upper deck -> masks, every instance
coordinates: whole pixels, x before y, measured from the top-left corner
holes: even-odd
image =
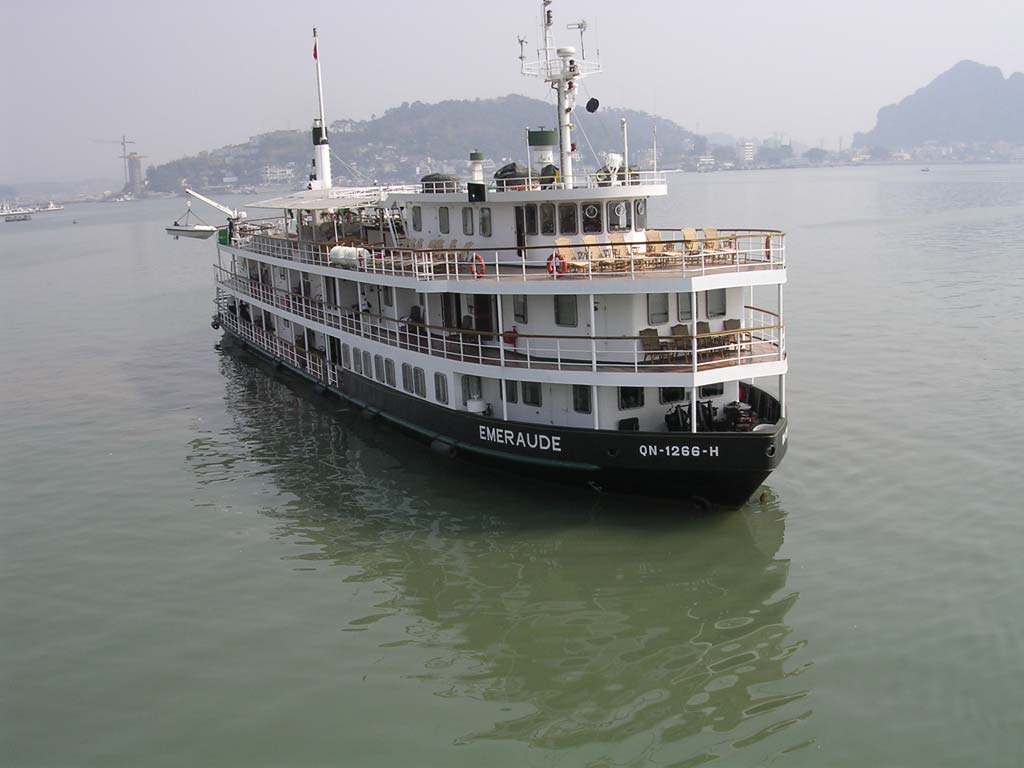
[[[694,229],[648,229],[640,241],[597,237],[555,238],[553,244],[516,247],[459,247],[458,239],[446,244],[443,239],[413,238],[395,247],[374,246],[362,239],[344,238],[322,242],[308,240],[266,224],[262,230],[235,238],[234,247],[255,255],[357,273],[405,278],[426,282],[467,282],[482,288],[482,284],[504,282],[561,285],[561,290],[581,281],[647,280],[693,278],[741,273],[775,273],[769,282],[783,282],[785,266],[785,235],[781,231],[736,229],[698,231]]]

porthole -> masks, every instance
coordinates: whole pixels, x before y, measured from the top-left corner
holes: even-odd
[[[636,209],[638,214],[642,215],[646,209],[644,201],[638,200],[636,203]]]
[[[614,210],[616,216],[622,218],[625,214],[625,205],[621,202],[615,205]]]
[[[591,204],[584,207],[584,216],[589,219],[595,219],[599,214],[599,208],[595,205]]]

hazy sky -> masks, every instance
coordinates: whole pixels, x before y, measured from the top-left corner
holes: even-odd
[[[308,127],[316,108],[310,28],[319,26],[328,118],[365,118],[405,101],[497,96],[515,92],[546,99],[549,92],[539,81],[519,76],[517,33],[536,46],[540,3],[533,0],[456,0],[406,1],[304,0],[300,2],[233,1],[1,0],[0,67],[4,79],[0,116],[0,182],[93,176],[121,178],[120,147],[93,141],[128,134],[149,165],[229,143],[272,129]],[[1024,69],[1024,3],[1001,0],[864,0],[836,2],[801,0],[706,2],[655,0],[555,0],[557,41],[578,46],[578,34],[564,25],[586,17],[588,58],[599,48],[605,72],[584,81],[586,91],[604,103],[646,110],[672,118],[689,129],[763,137],[778,133],[814,145],[836,146],[839,137],[872,127],[878,107],[896,101],[965,57],[1000,67],[1005,74]]]

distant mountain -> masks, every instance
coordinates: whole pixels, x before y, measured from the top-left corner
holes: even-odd
[[[405,103],[367,121],[338,120],[329,128],[332,151],[342,160],[332,162],[334,175],[342,183],[356,183],[370,179],[382,181],[412,180],[427,172],[453,170],[463,174],[470,150],[478,149],[497,164],[511,158],[523,163],[526,159],[526,127],[555,127],[557,113],[552,103],[517,95],[508,95],[501,98],[445,101],[433,104]],[[312,151],[309,130],[276,132],[254,136],[247,143],[220,148],[147,169],[149,188],[158,191],[179,190],[182,179],[199,186],[261,183],[265,166],[283,167],[293,164],[298,182],[307,174]],[[596,168],[596,161],[589,150],[622,152],[621,117],[627,119],[631,164],[642,164],[647,158],[656,126],[659,163],[665,167],[681,165],[684,158],[704,150],[704,140],[670,120],[638,111],[602,107],[594,114],[586,113],[581,104],[574,114],[574,136],[586,164]]]
[[[942,144],[1004,141],[1015,145],[1024,145],[1024,74],[1016,73],[1005,79],[998,68],[964,60],[897,104],[886,106],[879,110],[875,128],[868,132],[855,134],[854,145],[890,149],[909,148],[933,141]]]

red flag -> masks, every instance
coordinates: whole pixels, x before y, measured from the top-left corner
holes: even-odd
[[[313,56],[314,60],[318,60],[317,46],[317,42],[315,41],[314,40]]]

